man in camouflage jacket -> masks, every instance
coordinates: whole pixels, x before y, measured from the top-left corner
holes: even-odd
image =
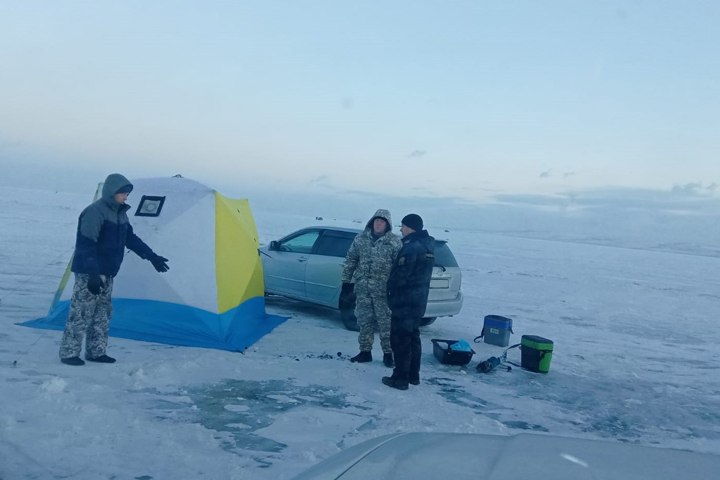
[[[390,211],[379,209],[367,224],[365,230],[355,238],[347,254],[342,279],[343,293],[348,293],[352,287],[351,282],[355,277],[356,308],[355,313],[358,320],[360,353],[351,359],[352,362],[371,362],[375,328],[379,330],[380,341],[385,365],[391,368],[394,364],[390,339],[391,314],[387,301],[387,282],[396,256],[401,247],[400,239],[393,232]]]
[[[125,203],[134,186],[121,174],[110,174],[105,181],[102,190],[102,197],[84,209],[79,218],[76,236],[76,244],[71,270],[76,275],[68,317],[59,352],[61,360],[65,364],[77,366],[83,365],[84,361],[80,359],[83,337],[86,337],[85,360],[102,363],[114,363],[115,359],[106,355],[110,322],[113,312],[111,299],[114,278],[118,273],[127,247],[143,259],[150,261],[158,272],[168,271],[167,259],[158,255],[135,234],[126,213],[131,208]]]

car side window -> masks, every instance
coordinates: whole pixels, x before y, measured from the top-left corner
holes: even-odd
[[[319,240],[315,253],[319,255],[345,258],[346,255],[356,235],[348,232],[339,232],[326,230]]]
[[[297,236],[281,242],[279,250],[285,252],[302,253],[307,254],[311,253],[314,245],[320,235],[320,231],[312,231]]]

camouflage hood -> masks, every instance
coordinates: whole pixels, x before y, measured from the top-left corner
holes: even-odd
[[[373,228],[373,223],[375,219],[380,218],[384,219],[387,223],[388,227],[385,233],[392,232],[392,221],[390,211],[385,209],[378,209],[373,216],[367,223],[365,229],[367,231],[372,232]]]
[[[386,285],[396,255],[402,245],[399,237],[390,231],[392,227],[390,212],[380,208],[368,223],[363,233],[357,235],[348,251],[342,277],[342,283],[355,283],[355,293],[360,297],[366,297],[370,296],[378,298],[386,297],[387,293]],[[388,228],[385,234],[376,239],[372,233],[372,223],[377,218],[382,218],[388,222]]]

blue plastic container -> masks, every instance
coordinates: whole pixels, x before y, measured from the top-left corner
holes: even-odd
[[[509,344],[510,336],[513,332],[512,327],[512,319],[497,315],[489,315],[484,318],[484,324],[482,332],[482,336],[484,337],[484,342],[490,344],[502,347],[507,347]]]

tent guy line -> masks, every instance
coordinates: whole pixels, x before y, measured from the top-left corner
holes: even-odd
[[[16,287],[9,291],[8,294],[1,298],[0,299],[0,303],[6,300],[11,297],[22,287],[28,283],[35,278],[49,267],[59,261],[63,258],[75,248],[74,245],[66,250],[61,254],[54,259],[47,263],[41,268],[36,272],[31,275],[23,281],[19,283]]]

